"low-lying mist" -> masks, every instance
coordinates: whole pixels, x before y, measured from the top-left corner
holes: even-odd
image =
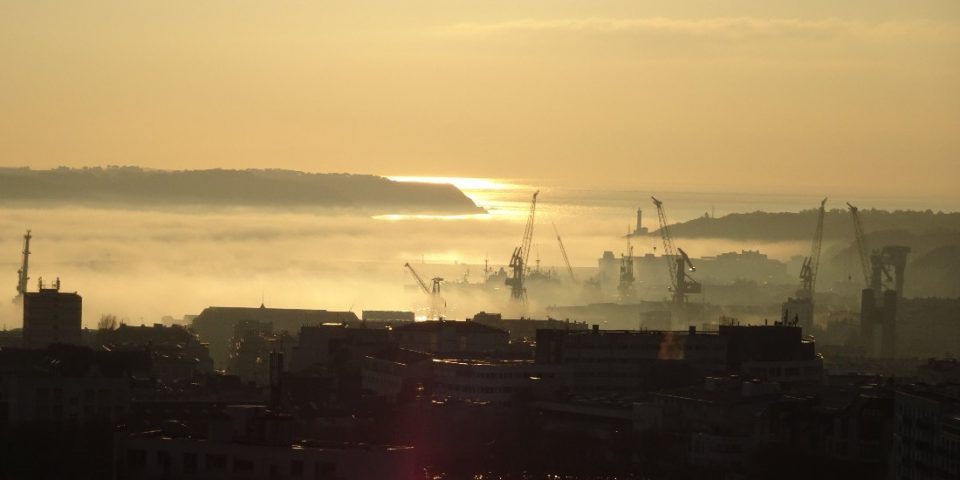
[[[114,314],[132,324],[159,322],[162,315],[180,316],[198,313],[207,306],[259,306],[262,297],[267,306],[340,310],[395,309],[424,311],[428,303],[402,265],[409,261],[426,280],[438,274],[450,281],[482,282],[484,258],[488,258],[492,269],[506,264],[522,233],[524,217],[489,217],[451,220],[414,218],[399,220],[376,219],[347,210],[313,214],[251,209],[220,209],[187,213],[179,211],[73,208],[14,208],[0,217],[0,269],[7,272],[10,299],[14,297],[24,231],[31,228],[30,289],[35,290],[40,276],[48,283],[59,277],[64,291],[78,291],[84,298],[84,326],[94,327],[101,314]],[[615,220],[596,218],[569,219],[546,210],[538,219],[531,262],[539,258],[544,268],[555,267],[560,274],[562,262],[551,222],[556,222],[572,262],[584,279],[603,251],[625,252],[627,245]],[[755,245],[719,240],[700,239],[682,243],[692,257],[757,247],[773,257],[785,258],[805,250],[802,242]],[[462,318],[480,310],[505,311],[509,292],[504,288],[490,295],[464,292],[449,295],[448,315]],[[20,314],[10,301],[0,302],[0,320],[7,329],[21,325]],[[652,253],[658,242],[654,236],[633,242],[636,254]],[[527,313],[537,315],[546,305],[532,303]]]

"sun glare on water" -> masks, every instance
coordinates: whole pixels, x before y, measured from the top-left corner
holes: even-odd
[[[391,176],[387,179],[399,182],[412,182],[438,184],[451,184],[460,190],[477,205],[485,209],[488,213],[480,214],[440,215],[420,214],[409,215],[405,214],[380,215],[373,218],[384,220],[433,219],[446,220],[469,220],[499,218],[511,218],[517,216],[517,210],[511,207],[511,196],[518,190],[522,190],[524,186],[504,181],[500,179],[468,177],[395,176]]]
[[[389,176],[388,179],[399,182],[411,182],[441,184],[451,184],[455,186],[466,193],[470,191],[497,190],[507,190],[519,188],[519,186],[501,181],[497,179],[487,178],[463,177],[441,177],[419,176]]]

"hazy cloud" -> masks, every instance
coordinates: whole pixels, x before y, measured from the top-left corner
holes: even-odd
[[[625,18],[592,17],[588,18],[548,19],[521,19],[490,23],[463,22],[439,28],[436,32],[443,35],[458,36],[480,36],[524,32],[552,32],[609,34],[626,33],[656,33],[680,35],[729,38],[741,38],[763,36],[847,36],[889,38],[909,37],[914,38],[957,38],[960,31],[955,23],[927,20],[911,20],[876,22],[836,18],[810,19],[786,18],[724,17],[693,19],[659,17]]]

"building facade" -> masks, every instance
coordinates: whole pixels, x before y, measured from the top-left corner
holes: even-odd
[[[23,303],[23,345],[28,348],[44,348],[50,345],[59,343],[77,345],[81,344],[82,312],[82,297],[76,293],[60,292],[59,279],[52,288],[41,288],[36,292],[28,292],[24,294]]]

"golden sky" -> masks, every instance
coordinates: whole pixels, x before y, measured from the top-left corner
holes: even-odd
[[[699,190],[790,192],[823,190],[920,195],[956,195],[960,171],[960,1],[720,1],[492,0],[406,1],[92,0],[88,1],[0,0],[0,165],[42,167],[120,164],[161,168],[264,167],[396,175],[534,178]]]

